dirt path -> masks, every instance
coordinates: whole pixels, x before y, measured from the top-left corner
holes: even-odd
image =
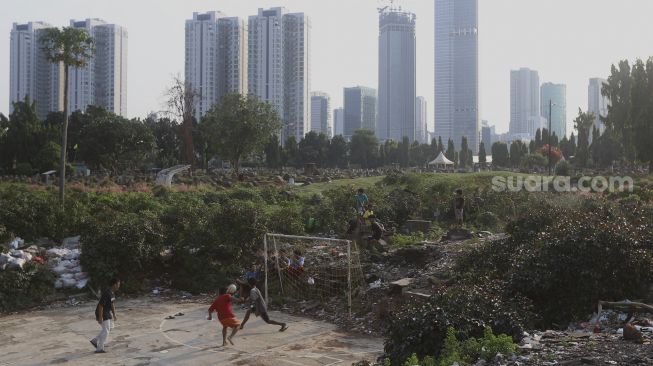
[[[287,322],[291,328],[280,334],[277,327],[268,325],[258,318],[252,318],[244,330],[235,337],[236,346],[222,347],[219,324],[215,320],[209,323],[206,319],[208,305],[194,303],[177,304],[169,302],[157,302],[144,298],[117,302],[118,321],[111,334],[107,354],[97,355],[88,340],[98,333],[99,327],[93,320],[94,303],[88,303],[82,306],[53,310],[40,311],[0,318],[0,366],[11,365],[213,365],[267,366],[300,365],[306,366],[347,365],[364,359],[373,360],[382,352],[382,341],[378,339],[356,337],[338,332],[333,325],[275,312],[271,312],[271,318]],[[167,321],[165,317],[182,311],[185,315]],[[242,319],[245,311],[237,310],[237,316]]]

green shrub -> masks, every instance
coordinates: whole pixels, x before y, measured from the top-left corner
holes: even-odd
[[[564,160],[558,162],[555,167],[555,175],[558,176],[569,176],[571,172],[571,165],[568,161]]]
[[[303,235],[305,226],[300,205],[291,203],[283,203],[280,205],[271,207],[268,214],[266,227],[270,231],[275,233],[291,235]]]
[[[22,269],[8,269],[4,271],[0,271],[0,313],[14,311],[23,309],[37,305],[45,299],[54,293],[54,287],[55,275],[44,266],[36,264],[29,263]]]
[[[424,234],[420,233],[414,233],[416,234],[409,235],[397,234],[392,236],[391,241],[391,245],[397,247],[403,247],[419,245],[425,240]]]

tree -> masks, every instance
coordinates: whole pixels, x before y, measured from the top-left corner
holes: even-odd
[[[632,101],[631,103],[632,83],[631,68],[627,59],[619,62],[618,67],[612,64],[611,73],[603,87],[601,94],[611,100],[608,109],[608,114],[604,120],[606,127],[612,131],[615,138],[620,141],[624,148],[625,155],[627,160],[632,162],[635,158],[635,151],[633,141],[632,116]]]
[[[448,141],[448,146],[445,155],[449,160],[456,162],[457,160],[455,155],[456,155],[455,147],[453,142],[450,138]]]
[[[299,167],[300,161],[298,146],[295,135],[291,134],[285,140],[282,152],[282,162],[283,166]]]
[[[183,138],[184,156],[186,163],[194,167],[196,162],[195,147],[193,139],[193,131],[195,122],[195,116],[196,112],[195,107],[198,100],[201,96],[199,91],[195,90],[189,82],[182,80],[181,75],[173,76],[172,85],[165,91],[167,112],[169,116],[176,119],[181,122],[181,129]]]
[[[579,113],[574,122],[575,127],[578,132],[578,145],[575,157],[575,161],[578,167],[586,167],[589,159],[589,131],[595,120],[594,114],[589,112],[583,112],[579,107]]]
[[[91,58],[95,50],[93,39],[89,33],[82,29],[67,27],[62,29],[56,28],[47,28],[43,30],[40,40],[41,44],[41,49],[46,59],[50,62],[56,64],[63,64],[64,74],[64,93],[63,97],[64,111],[64,120],[62,128],[61,148],[60,157],[59,197],[61,205],[64,206],[65,193],[66,155],[69,112],[68,105],[69,71],[69,67],[78,68],[82,68],[86,66]]]
[[[351,152],[351,160],[353,163],[360,164],[362,168],[366,169],[375,166],[379,151],[379,142],[373,131],[364,129],[360,129],[355,131],[354,135],[352,137],[350,146]]]
[[[200,126],[201,133],[207,143],[209,153],[218,153],[221,158],[229,160],[237,173],[239,173],[241,160],[248,155],[255,153],[261,153],[265,145],[269,141],[273,134],[278,132],[281,127],[279,116],[272,105],[261,101],[255,97],[236,94],[228,94],[223,96],[220,103],[209,110],[205,116]]]
[[[500,167],[505,167],[509,166],[509,155],[508,148],[506,143],[500,142],[494,142],[491,149],[492,153],[493,165]]]
[[[520,165],[521,168],[532,170],[533,169],[543,168],[547,166],[548,161],[543,155],[535,153],[537,154],[529,154],[525,155],[521,158]]]
[[[540,128],[538,128],[536,132],[535,139],[535,150],[538,150],[543,145],[542,136],[542,132]]]
[[[436,156],[437,158],[437,154],[438,156],[440,152],[444,152],[444,148],[441,137],[439,135],[438,140],[437,151],[438,149]]]
[[[408,137],[404,136],[398,146],[399,146],[399,162],[401,166],[405,168],[409,166],[410,158],[409,154],[410,148],[410,143]]]
[[[632,98],[631,102],[632,106],[631,110],[633,134],[634,136],[633,141],[637,159],[640,161],[649,163],[649,172],[653,173],[653,134],[653,58],[651,58],[645,63],[638,59],[632,70],[633,81],[633,85],[631,94]]]
[[[275,169],[280,167],[282,163],[281,156],[281,148],[278,136],[275,134],[271,136],[271,137],[266,146],[264,150],[265,154],[266,162],[266,166],[269,168]]]
[[[510,163],[512,167],[519,167],[521,162],[522,157],[528,154],[528,149],[526,145],[520,140],[516,140],[511,143],[510,148]]]
[[[612,136],[611,130],[607,130],[604,134],[601,135],[593,141],[590,150],[593,161],[600,167],[610,167],[614,162],[623,158],[623,148],[618,140]]]
[[[298,143],[299,156],[303,164],[310,163],[315,163],[318,167],[322,167],[326,166],[327,152],[329,141],[326,135],[322,133],[316,133],[315,131],[311,131]]]
[[[180,138],[179,127],[174,121],[169,118],[159,118],[155,115],[151,115],[144,121],[145,125],[149,128],[154,138],[156,146],[155,157],[155,164],[159,167],[163,168],[178,165],[181,160],[181,149],[180,149],[182,142]]]
[[[327,156],[328,166],[333,167],[346,168],[348,165],[347,159],[348,149],[348,145],[346,139],[341,135],[337,135],[331,139],[328,148]]]
[[[483,142],[481,142],[479,146],[479,163],[484,164],[486,163],[486,155],[485,146]]]
[[[459,155],[459,167],[464,168],[468,167],[468,161],[469,149],[467,139],[464,135],[461,141],[461,149]]]

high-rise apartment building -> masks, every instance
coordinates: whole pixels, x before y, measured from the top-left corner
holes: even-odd
[[[550,123],[551,129],[560,140],[566,135],[567,118],[566,113],[566,85],[562,84],[545,83],[541,85],[541,100],[540,105],[541,111],[541,115],[545,121],[544,128],[549,128],[549,112],[551,115],[551,119]],[[550,102],[551,100],[551,107],[549,111]]]
[[[377,98],[375,89],[361,86],[344,88],[344,137],[350,140],[356,130],[363,129],[375,131],[376,123]]]
[[[605,126],[600,117],[606,117],[608,113],[608,108],[610,104],[609,98],[602,95],[602,91],[603,85],[607,83],[607,80],[600,78],[592,78],[589,80],[588,93],[588,112],[594,113],[595,119],[594,125],[602,134],[605,130]],[[590,134],[590,140],[592,137],[590,132]]]
[[[311,27],[309,19],[304,13],[288,13],[286,9],[278,7],[270,9],[259,9],[258,15],[249,17],[248,62],[248,92],[275,106],[281,118],[283,124],[281,135],[283,142],[289,136],[295,136],[299,142],[310,129],[311,108],[310,85],[310,39]]]
[[[69,108],[70,112],[79,110],[83,111],[90,105],[101,107],[113,113],[123,116],[127,116],[127,60],[128,54],[127,50],[128,36],[127,30],[121,26],[107,23],[100,19],[87,19],[82,21],[70,20],[70,27],[86,30],[94,40],[95,52],[89,61],[87,66],[82,68],[70,68],[69,73]]]
[[[416,140],[422,143],[430,143],[429,138],[427,120],[427,103],[424,97],[418,96],[415,101],[415,105],[416,135]]]
[[[381,11],[379,17],[379,67],[378,112],[376,128],[376,135],[381,140],[391,140],[400,141],[407,136],[410,142],[423,138],[417,135],[417,131],[422,129],[416,126],[415,113],[416,83],[416,53],[415,14],[404,11],[399,8],[390,7],[389,9]]]
[[[10,114],[13,110],[13,103],[24,100],[26,96],[36,104],[37,114],[42,121],[52,111],[59,111],[63,109],[63,66],[53,64],[46,60],[45,55],[41,50],[40,37],[44,29],[51,28],[51,25],[43,22],[31,22],[24,24],[14,23],[10,35]]]
[[[220,102],[223,95],[231,93],[247,94],[247,44],[248,40],[246,23],[237,17],[227,17],[223,13],[213,11],[204,13],[193,13],[193,19],[186,20],[185,29],[185,80],[198,96],[194,107],[196,119],[199,121],[208,110]]]
[[[311,131],[324,134],[330,138],[333,136],[333,128],[330,104],[330,97],[327,93],[321,92],[313,92],[311,95]]]
[[[336,108],[338,109],[334,109],[333,113],[334,127],[334,136],[343,135],[344,135],[344,108]]]
[[[449,139],[453,140],[455,147],[459,150],[463,135],[467,138],[469,146],[476,154],[478,150],[480,129],[479,112],[478,53],[478,0],[435,0],[435,135],[441,137],[445,145]]]
[[[535,137],[537,129],[541,128],[543,123],[541,115],[540,104],[540,86],[539,75],[537,71],[526,68],[522,68],[519,70],[511,70],[511,108],[509,133],[513,135],[519,135],[531,139]]]

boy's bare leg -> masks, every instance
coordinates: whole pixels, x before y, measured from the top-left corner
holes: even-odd
[[[230,335],[227,339],[231,345],[234,345],[233,338],[237,333],[239,329],[238,327],[234,327]]]
[[[223,326],[222,332],[223,338],[223,346],[227,346],[227,330],[228,328]]]
[[[242,322],[240,326],[241,331],[242,330],[249,319],[252,310],[248,309]]]

